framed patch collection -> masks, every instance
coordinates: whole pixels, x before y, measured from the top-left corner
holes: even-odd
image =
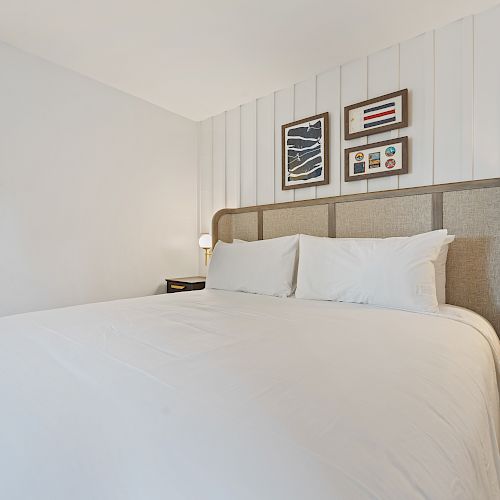
[[[345,149],[345,163],[344,178],[346,182],[364,179],[404,174],[408,172],[408,137],[388,140],[366,145]]]
[[[323,113],[283,125],[282,126],[282,189],[286,190],[329,184],[329,113]]]

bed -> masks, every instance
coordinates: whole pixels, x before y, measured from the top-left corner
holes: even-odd
[[[450,300],[469,304],[441,305],[438,314],[422,314],[365,305],[271,297],[244,293],[208,290],[107,302],[0,318],[0,498],[12,500],[167,500],[440,499],[500,499],[499,408],[500,343],[493,327],[498,309],[496,275],[492,272],[473,279],[465,273],[476,265],[480,255],[477,251],[471,264],[462,249],[483,248],[486,269],[496,269],[498,219],[488,220],[489,211],[498,209],[498,186],[467,185],[465,200],[411,193],[411,204],[430,203],[429,225],[440,224],[436,211],[442,210],[442,220],[458,235],[457,249],[450,252]],[[295,205],[220,212],[214,219],[216,238],[268,238],[280,233],[327,231],[333,237],[348,231],[377,233],[377,220],[356,224],[362,211],[373,212],[372,207],[351,205],[351,228],[343,228],[342,203],[365,203],[371,200],[326,200],[326,225],[319,214],[314,222]],[[426,222],[419,215],[407,220],[395,215],[393,229],[384,220],[384,233],[420,231]],[[460,291],[464,280],[469,279],[469,295]],[[462,262],[462,282],[454,268]],[[471,223],[475,216],[487,224]]]

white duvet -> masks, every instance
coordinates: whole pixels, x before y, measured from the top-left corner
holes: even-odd
[[[415,499],[500,499],[498,364],[500,353],[498,340],[489,324],[476,314],[446,305],[440,315],[425,315],[360,305],[273,298],[239,293],[208,290],[104,303],[0,318],[0,499],[5,500],[232,500]]]

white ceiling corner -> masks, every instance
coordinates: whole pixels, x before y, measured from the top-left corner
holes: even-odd
[[[200,120],[294,83],[331,67],[375,51],[496,4],[498,0],[182,0],[43,0],[0,0],[0,39],[14,46],[191,119]]]

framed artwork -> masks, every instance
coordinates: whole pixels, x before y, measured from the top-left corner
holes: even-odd
[[[327,184],[329,183],[329,113],[323,113],[290,123],[282,125],[282,189],[287,190]]]
[[[366,145],[345,149],[344,176],[346,182],[370,178],[374,178],[408,173],[408,137],[388,140]]]
[[[358,137],[366,136],[408,126],[408,89],[404,89],[399,91],[357,103],[344,108],[344,136],[347,141]]]

